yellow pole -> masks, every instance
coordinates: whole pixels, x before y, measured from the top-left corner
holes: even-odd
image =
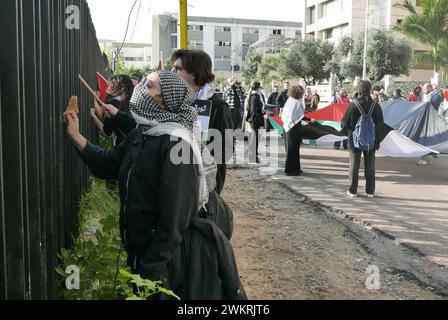
[[[180,48],[183,49],[188,49],[188,35],[187,24],[188,26],[187,17],[187,0],[179,0],[180,8],[179,12],[179,16],[180,28],[179,26],[180,32]]]

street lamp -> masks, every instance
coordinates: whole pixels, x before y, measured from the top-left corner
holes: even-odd
[[[369,5],[369,0],[366,0],[366,4],[365,25],[364,46],[363,68],[363,74],[362,78],[363,80],[367,80],[367,41],[368,25]]]

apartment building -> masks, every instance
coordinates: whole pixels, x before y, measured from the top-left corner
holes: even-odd
[[[214,70],[218,71],[222,70],[229,71],[233,68],[236,72],[242,68],[244,59],[249,49],[249,46],[258,41],[266,39],[273,35],[281,37],[300,39],[302,38],[302,22],[292,22],[227,18],[203,17],[196,17],[192,16],[188,18],[188,45],[189,49],[198,49],[203,50],[209,54],[212,58]],[[162,53],[164,59],[171,55],[172,51],[178,48],[178,29],[177,16],[173,14],[167,14],[153,16],[153,45],[152,49],[153,63],[155,67]]]
[[[121,50],[120,56],[120,60],[126,68],[137,68],[142,69],[152,64],[152,44],[136,43],[125,43]],[[101,50],[107,54],[111,53],[121,47],[121,43],[119,43],[114,40],[98,40]]]
[[[335,42],[344,35],[349,35],[364,31],[366,18],[366,0],[304,0],[305,11],[304,32],[305,37],[314,37],[318,39]],[[393,6],[402,1],[398,0],[369,0],[368,23],[368,28],[388,28],[401,22],[406,15],[406,11]],[[432,78],[433,74],[432,68],[425,66],[414,66],[408,77],[401,77],[394,80],[401,81],[413,80],[420,81],[428,81]],[[424,46],[411,40],[414,53],[428,49]],[[419,0],[412,0],[414,5],[418,5]]]

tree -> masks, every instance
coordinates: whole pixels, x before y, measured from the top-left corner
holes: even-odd
[[[403,74],[409,74],[409,70],[412,56],[412,49],[407,41],[394,38],[392,34],[383,30],[375,29],[371,29],[368,34],[367,55],[367,67],[368,77],[373,80],[379,80],[383,79],[385,75],[399,76]],[[360,33],[351,38],[347,36],[342,39],[335,51],[335,55],[332,62],[332,71],[341,78],[348,77],[354,78],[358,76],[362,76],[363,69],[364,49],[364,33]]]
[[[279,75],[277,71],[278,70],[279,62],[279,56],[277,55],[271,55],[269,56],[265,56],[262,60],[261,64],[259,66],[257,74],[257,78],[261,80],[262,82],[267,83],[272,81],[273,80],[279,79]]]
[[[420,0],[421,11],[416,9],[410,0],[402,0],[401,3],[394,5],[405,10],[409,13],[399,25],[394,26],[393,30],[397,31],[412,39],[414,39],[421,43],[431,46],[432,51],[416,54],[415,59],[417,63],[428,63],[433,64],[434,72],[438,72],[442,67],[448,63],[448,0]]]
[[[328,42],[324,42],[320,40],[312,39],[307,39],[302,42],[296,44],[286,51],[281,54],[280,73],[285,77],[292,77],[303,78],[307,85],[316,84],[316,83],[330,78],[331,72],[331,62],[333,54],[333,45]]]
[[[253,52],[254,51],[249,51],[247,55],[246,56],[243,70],[242,75],[245,80],[245,83],[248,84],[256,78],[259,67],[262,62],[263,58],[261,54]]]

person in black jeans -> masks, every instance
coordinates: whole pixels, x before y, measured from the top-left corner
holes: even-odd
[[[244,89],[240,86],[237,85],[237,79],[234,78],[230,80],[229,86],[226,89],[223,95],[223,100],[228,103],[232,116],[233,124],[235,129],[240,127],[241,120],[240,111],[243,105],[244,101]]]
[[[300,152],[302,120],[310,121],[311,119],[304,117],[305,111],[305,106],[303,102],[304,91],[303,86],[297,85],[291,87],[288,91],[288,95],[289,97],[283,109],[282,120],[284,124],[286,153],[287,153],[285,165],[285,174],[289,176],[300,176],[302,173],[300,161]]]
[[[352,102],[346,112],[342,120],[342,132],[348,136],[350,163],[349,175],[350,185],[347,194],[350,197],[356,197],[357,195],[358,184],[361,154],[364,154],[365,173],[366,183],[366,196],[373,199],[375,191],[375,152],[379,149],[380,143],[379,139],[378,128],[384,123],[382,110],[378,103],[373,101],[371,95],[371,85],[369,81],[361,80],[358,85],[358,96],[356,100],[366,114],[369,112],[370,108],[374,108],[372,112],[372,118],[375,124],[376,134],[375,149],[368,151],[363,151],[359,150],[354,147],[353,138],[352,134],[361,115],[354,101]]]
[[[249,108],[247,118],[247,122],[249,122],[252,132],[250,137],[249,146],[249,161],[252,162],[261,163],[258,155],[259,133],[259,129],[264,125],[263,108],[264,104],[263,103],[262,96],[260,92],[261,86],[260,82],[255,81],[252,85],[252,88],[249,100]]]

